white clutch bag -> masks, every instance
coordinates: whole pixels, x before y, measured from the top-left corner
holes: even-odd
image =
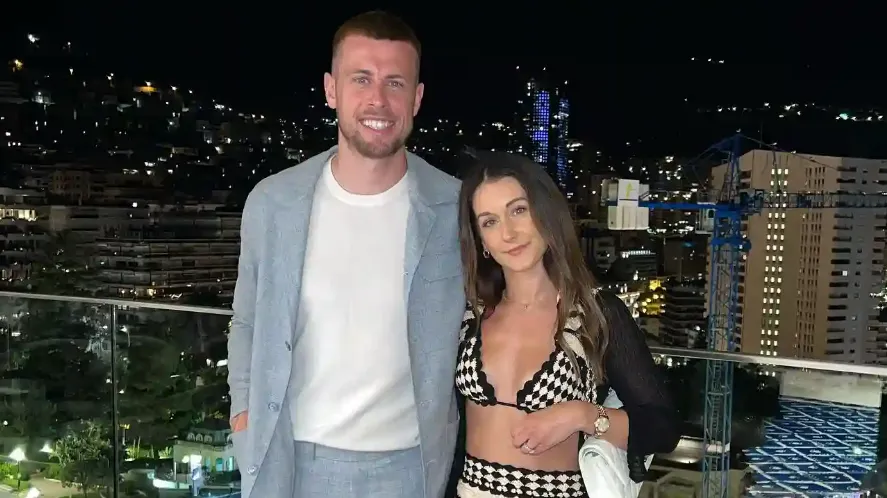
[[[637,498],[643,483],[636,483],[630,478],[627,457],[627,453],[623,450],[604,440],[592,437],[588,437],[581,448],[579,454],[579,465],[583,480],[589,495],[598,498]],[[611,388],[603,406],[612,409],[622,408],[622,402]],[[645,464],[648,470],[653,458],[653,454],[645,459]]]

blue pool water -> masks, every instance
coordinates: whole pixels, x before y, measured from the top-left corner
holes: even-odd
[[[862,477],[876,464],[876,445],[878,410],[864,407],[783,397],[781,418],[766,423],[767,442],[762,446],[745,452],[754,471],[757,483],[751,490],[752,495],[772,497],[794,495],[823,496],[858,491]]]

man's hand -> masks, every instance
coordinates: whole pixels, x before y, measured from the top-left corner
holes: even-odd
[[[230,419],[230,424],[231,428],[234,433],[240,432],[247,429],[248,423],[248,411],[244,411],[236,415]]]
[[[536,455],[547,451],[580,430],[588,409],[583,401],[573,401],[556,404],[546,409],[529,414],[512,428],[513,445],[524,453]]]

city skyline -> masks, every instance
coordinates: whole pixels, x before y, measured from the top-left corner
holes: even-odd
[[[692,156],[714,143],[738,131],[786,150],[825,155],[874,158],[887,157],[887,144],[875,138],[887,130],[887,105],[880,105],[860,87],[851,91],[822,82],[821,87],[829,89],[826,100],[814,100],[810,88],[820,84],[794,86],[794,94],[778,88],[792,81],[779,81],[780,71],[793,72],[796,66],[741,66],[730,68],[729,62],[715,58],[692,57],[672,66],[656,64],[620,66],[612,85],[623,85],[622,77],[637,80],[653,77],[665,66],[682,75],[688,67],[696,71],[699,81],[716,80],[725,75],[724,66],[733,71],[766,70],[768,75],[764,80],[777,83],[766,92],[749,89],[726,96],[716,97],[698,89],[677,87],[679,91],[623,87],[615,94],[597,96],[612,108],[600,114],[588,100],[593,91],[578,90],[575,80],[562,79],[544,63],[521,64],[497,69],[499,91],[484,93],[495,97],[497,101],[464,107],[459,86],[436,93],[432,90],[416,120],[417,128],[435,126],[442,120],[457,128],[466,128],[474,133],[491,124],[502,123],[511,128],[517,122],[515,100],[523,94],[528,80],[535,79],[551,82],[570,102],[569,136],[619,162],[634,158],[650,158],[668,156]],[[170,76],[170,68],[150,70],[151,64],[132,70],[132,59],[96,56],[89,46],[72,42],[57,32],[41,34],[13,30],[4,34],[11,42],[3,45],[10,64],[36,51],[37,66],[46,66],[48,62],[81,68],[94,75],[113,75],[136,84],[153,83],[162,87],[185,89],[197,98],[229,107],[234,111],[263,115],[263,105],[250,104],[230,105],[237,94],[225,80],[204,80],[193,88],[179,83],[186,78]],[[321,129],[335,116],[326,106],[319,81],[323,71],[322,65],[315,78],[302,76],[303,83],[288,85],[288,95],[266,115]],[[473,140],[467,145],[484,147],[485,140]],[[801,69],[801,77],[815,70],[808,65]]]
[[[224,304],[230,298],[236,276],[236,245],[239,205],[254,182],[330,147],[335,139],[334,113],[317,103],[304,106],[302,119],[285,121],[271,116],[248,114],[188,89],[158,82],[131,80],[111,72],[77,64],[77,53],[61,46],[61,53],[71,59],[49,60],[59,48],[34,34],[26,38],[33,52],[31,59],[13,59],[9,68],[14,84],[4,86],[12,125],[6,125],[8,140],[27,158],[27,148],[61,149],[66,165],[44,154],[45,165],[13,162],[34,192],[5,192],[4,196],[21,204],[54,206],[47,215],[39,206],[27,218],[51,232],[78,229],[90,240],[91,258],[100,266],[100,292],[139,298],[179,299],[196,290],[215,292]],[[570,138],[569,128],[574,112],[564,83],[526,71],[515,77],[515,86],[510,123],[462,124],[439,119],[430,126],[419,122],[409,146],[444,168],[454,162],[460,147],[479,145],[527,154],[547,168],[584,219],[598,226],[586,236],[588,260],[598,271],[629,272],[613,281],[634,309],[645,299],[644,281],[668,276],[664,243],[668,237],[686,237],[693,232],[693,218],[680,213],[654,212],[650,233],[624,238],[593,232],[606,226],[607,216],[597,210],[601,180],[631,177],[649,184],[655,194],[679,198],[690,191],[707,188],[711,165],[673,156],[613,158]],[[755,112],[770,116],[776,124],[813,116],[846,128],[883,126],[884,115],[876,109],[852,111],[827,105],[764,105],[757,107],[696,107],[697,115],[730,117]],[[193,253],[188,263],[147,265],[143,255],[162,250],[179,258]],[[669,342],[692,346],[700,338],[697,329],[663,336]],[[824,355],[821,344],[815,353],[807,348],[800,357]],[[84,222],[97,208],[99,225]],[[41,193],[42,175],[49,175],[46,193]],[[71,105],[75,115],[73,122],[64,116]],[[198,257],[193,251],[202,246],[209,252]],[[185,233],[200,242],[179,240]],[[684,321],[698,325],[701,316]]]
[[[419,120],[449,119],[471,124],[509,119],[522,78],[515,76],[516,69],[551,73],[554,79],[565,81],[571,105],[571,137],[609,149],[628,148],[626,155],[691,155],[742,127],[743,132],[769,143],[780,142],[787,149],[811,153],[871,157],[885,155],[842,150],[829,150],[821,135],[829,133],[811,126],[804,134],[817,136],[810,140],[785,135],[743,110],[796,105],[834,106],[838,110],[862,111],[886,105],[880,75],[853,70],[864,42],[844,36],[828,52],[815,45],[797,43],[816,27],[809,18],[782,23],[774,10],[771,19],[763,19],[755,37],[714,37],[716,30],[673,12],[659,20],[634,19],[632,34],[623,33],[600,17],[590,30],[579,12],[565,20],[556,9],[520,12],[504,20],[499,12],[474,12],[470,17],[451,12],[429,14],[414,6],[391,4],[392,10],[414,24],[424,46],[423,73],[428,89]],[[362,9],[351,5],[329,5],[310,12],[296,7],[277,16],[273,12],[247,11],[236,17],[226,13],[187,8],[169,12],[161,5],[145,13],[141,23],[131,24],[125,13],[108,13],[101,25],[73,22],[89,14],[76,8],[63,8],[37,16],[16,16],[3,46],[15,52],[29,31],[60,44],[69,42],[90,55],[77,59],[132,78],[192,87],[203,95],[247,111],[298,118],[305,105],[324,103],[317,89],[329,64],[329,41],[337,25]],[[714,130],[699,109],[738,108],[739,114],[729,127]],[[693,45],[673,33],[686,29],[707,37],[704,49]],[[742,17],[727,17],[724,26],[742,26]],[[839,60],[831,55],[840,49],[843,57]]]
[[[638,321],[683,420],[683,440],[672,454],[656,455],[643,495],[773,496],[856,492],[865,474],[887,451],[882,384],[887,377],[887,287],[883,257],[887,106],[876,90],[883,77],[852,68],[846,51],[838,64],[797,28],[809,20],[796,13],[756,12],[743,33],[725,33],[745,23],[738,16],[672,23],[677,14],[646,13],[660,25],[651,29],[635,15],[618,18],[547,6],[515,12],[422,11],[416,6],[392,9],[415,26],[424,44],[423,76],[430,90],[407,147],[452,175],[459,175],[458,152],[466,147],[523,153],[543,165],[569,198],[586,264],[604,289],[615,292]],[[325,106],[320,83],[335,26],[361,10],[335,4],[306,9],[169,7],[160,2],[141,11],[101,13],[71,4],[36,15],[7,11],[14,27],[2,33],[0,75],[0,385],[1,492],[35,486],[48,498],[71,496],[61,483],[86,491],[107,488],[117,498],[166,489],[167,496],[185,495],[195,467],[207,472],[205,484],[228,498],[239,498],[239,471],[230,442],[226,344],[239,256],[243,201],[256,182],[328,149],[336,140],[335,113]],[[661,206],[648,211],[648,223],[616,223],[612,184],[628,179]],[[737,195],[722,200],[718,210],[735,214],[737,230],[725,237],[708,202],[732,188],[749,189],[768,206],[733,209]],[[712,493],[704,480],[718,471],[711,461],[729,462],[732,486]],[[841,202],[839,191],[866,193],[880,207],[861,211]],[[711,273],[708,252],[717,245],[741,248]],[[715,147],[715,154],[698,154],[738,130],[737,148]],[[723,181],[726,160],[738,158],[735,182]],[[737,286],[735,294],[709,293],[711,280],[717,289]],[[782,31],[764,34],[767,16]],[[806,194],[832,203],[805,204]],[[733,42],[745,45],[745,54],[726,47]],[[737,318],[721,325],[711,315]]]

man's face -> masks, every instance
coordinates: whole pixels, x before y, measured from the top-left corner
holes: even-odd
[[[324,74],[324,85],[326,98],[330,107],[336,110],[340,133],[354,151],[367,158],[380,159],[393,155],[403,147],[412,129],[414,117],[419,110],[425,86],[418,82],[418,57],[415,49],[407,42],[379,40],[353,34],[342,41],[334,57],[332,74]]]

